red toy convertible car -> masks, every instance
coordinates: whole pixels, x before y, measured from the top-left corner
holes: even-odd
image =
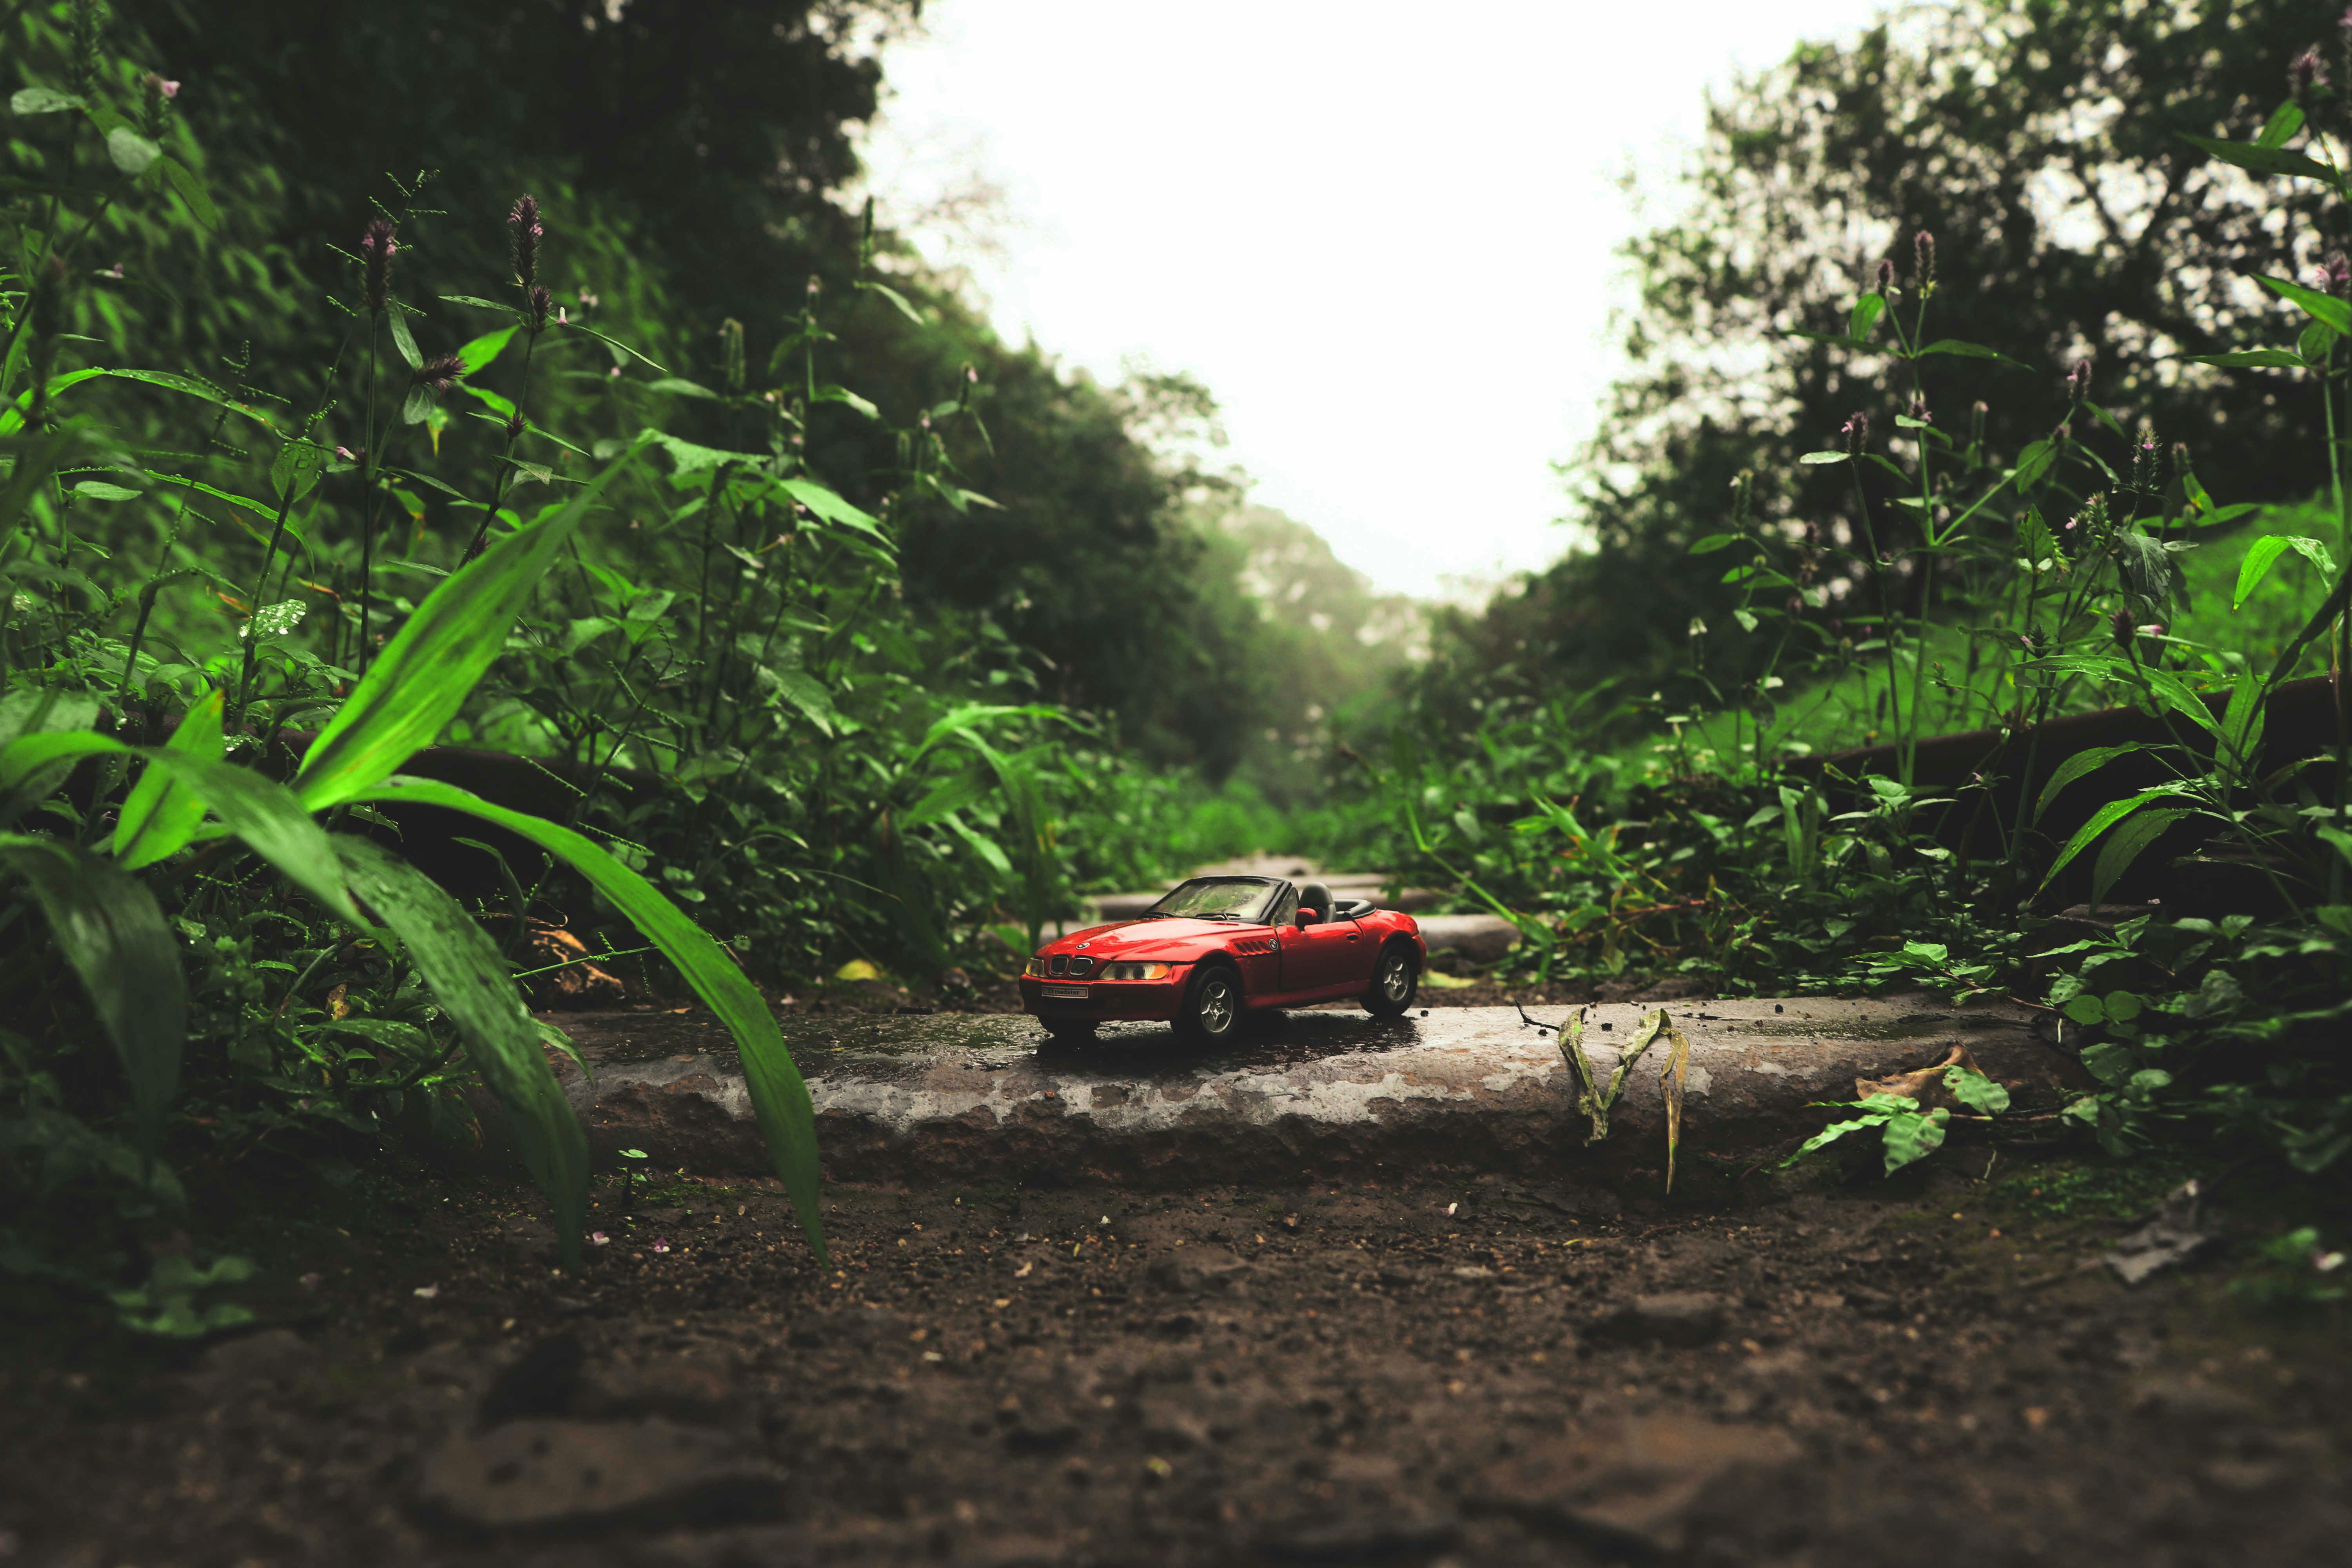
[[[1376,1016],[1400,1016],[1413,1004],[1427,951],[1412,917],[1357,900],[1337,904],[1324,885],[1255,875],[1193,878],[1171,890],[1138,919],[1081,931],[1047,944],[1030,961],[1020,982],[1024,1005],[1057,1041],[1088,1037],[1097,1023],[1115,1020],[1171,1021],[1180,1037],[1201,1043],[1231,1037],[1244,1011],[1355,997]]]

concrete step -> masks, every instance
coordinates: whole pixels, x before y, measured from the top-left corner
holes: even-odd
[[[1662,1040],[1630,1078],[1606,1142],[1593,1145],[1557,1038],[1507,1008],[1441,1008],[1394,1021],[1332,1010],[1256,1016],[1243,1040],[1212,1051],[1184,1046],[1163,1025],[1107,1026],[1093,1046],[1055,1047],[1026,1016],[791,1016],[780,1020],[816,1107],[824,1169],[836,1181],[1097,1179],[1149,1184],[1283,1179],[1343,1164],[1617,1173],[1663,1163]],[[2039,1038],[2025,1010],[2004,1005],[1954,1008],[1916,999],[1709,1002],[1670,1007],[1690,1041],[1683,1166],[1818,1130],[1825,1117],[1810,1101],[1851,1099],[1854,1081],[1927,1066],[1960,1043],[2023,1101],[2057,1102],[2062,1073],[2081,1070]],[[714,1173],[769,1172],[738,1061],[722,1028],[701,1015],[634,1013],[550,1015],[575,1041],[594,1076],[562,1069],[603,1165],[623,1146],[646,1149],[656,1164]],[[1648,1007],[1622,1003],[1591,1008],[1586,1049],[1603,1082]]]

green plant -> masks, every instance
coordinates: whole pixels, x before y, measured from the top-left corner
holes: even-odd
[[[1853,1101],[1820,1103],[1822,1109],[1855,1110],[1859,1114],[1824,1128],[1781,1163],[1782,1169],[1797,1164],[1831,1144],[1853,1134],[1878,1134],[1883,1151],[1885,1174],[1888,1175],[1929,1155],[1945,1142],[1952,1114],[1950,1107],[1923,1108],[1920,1100],[1910,1096],[1878,1091]],[[1959,1104],[1986,1117],[1995,1117],[2010,1109],[2007,1090],[1973,1068],[1955,1063],[1940,1070],[1945,1089]]]
[[[2258,1247],[2254,1266],[2230,1282],[2230,1295],[2254,1307],[2274,1309],[2339,1303],[2348,1294],[2338,1274],[2345,1263],[2344,1253],[2325,1248],[2316,1227],[2305,1226],[2270,1238]]]

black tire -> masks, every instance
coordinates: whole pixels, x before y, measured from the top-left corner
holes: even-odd
[[[1211,963],[1198,965],[1172,1025],[1177,1036],[1191,1044],[1221,1044],[1233,1038],[1238,1031],[1244,1008],[1244,994],[1240,973],[1229,964]]]
[[[1410,942],[1394,940],[1381,950],[1371,983],[1361,1002],[1368,1011],[1376,1017],[1395,1017],[1404,1015],[1417,1000],[1419,964]]]
[[[1076,1046],[1093,1042],[1097,1037],[1097,1026],[1093,1021],[1081,1019],[1048,1019],[1041,1020],[1054,1044],[1059,1046]]]

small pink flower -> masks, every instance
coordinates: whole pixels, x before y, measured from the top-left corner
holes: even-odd
[[[656,1237],[651,1242],[649,1250],[657,1255],[666,1254],[671,1250],[670,1244],[667,1237]]]
[[[2161,637],[2166,634],[2167,626],[2163,622],[2139,626],[2136,629],[2137,635],[2145,637]]]
[[[592,1245],[602,1247],[607,1245],[610,1239],[607,1234],[600,1230],[590,1233],[588,1238]]]
[[[110,268],[102,270],[104,275],[119,280],[125,277],[124,262],[118,261]]]
[[[163,79],[158,74],[151,72],[145,76],[144,82],[148,89],[168,101],[175,99],[182,86],[180,81]]]
[[[568,307],[558,307],[557,313],[557,325],[569,325],[568,317]]]
[[[337,456],[346,460],[356,460],[356,454],[348,447],[340,445],[335,447]]]

